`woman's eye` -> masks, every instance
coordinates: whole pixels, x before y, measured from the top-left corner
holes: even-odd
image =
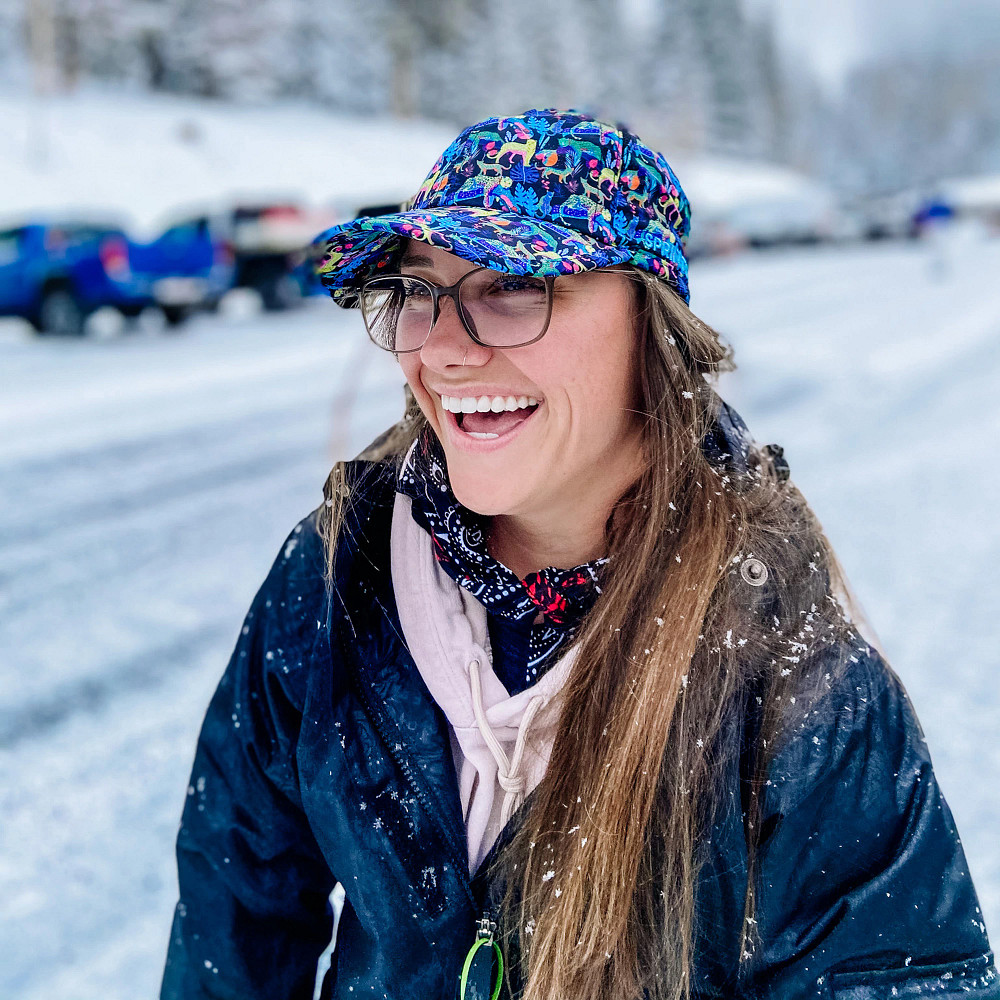
[[[404,281],[402,283],[403,294],[406,300],[414,300],[427,299],[431,298],[429,289],[423,283],[415,281]]]
[[[545,288],[544,281],[538,278],[527,276],[506,275],[496,278],[491,284],[489,292],[503,294],[533,294],[544,293]]]

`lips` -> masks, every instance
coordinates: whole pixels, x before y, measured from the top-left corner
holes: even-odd
[[[511,389],[501,389],[497,386],[468,386],[462,396],[431,390],[437,396],[444,411],[444,422],[452,431],[452,435],[462,447],[469,446],[475,451],[502,445],[526,423],[542,404],[542,400],[534,395],[514,395]]]
[[[535,406],[514,411],[493,412],[477,411],[470,413],[456,413],[447,409],[442,414],[445,433],[452,446],[464,452],[475,454],[486,454],[505,447],[517,439],[525,427],[535,416],[543,404],[539,401]]]
[[[459,428],[464,432],[471,435],[490,434],[502,436],[529,418],[537,407],[496,413],[492,412],[478,412],[457,414],[456,418]]]

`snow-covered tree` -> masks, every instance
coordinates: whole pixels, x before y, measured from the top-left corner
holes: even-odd
[[[1000,64],[995,45],[875,57],[849,77],[843,96],[832,96],[821,88],[811,67],[778,48],[770,19],[744,13],[745,0],[471,0],[205,0],[0,0],[0,76],[10,81],[19,64],[27,81],[45,76],[56,90],[90,79],[126,81],[130,86],[253,102],[287,98],[315,102],[342,113],[430,118],[462,125],[489,115],[515,113],[533,106],[573,106],[623,121],[669,153],[710,151],[772,159],[826,177],[847,188],[889,190],[951,173],[1000,168]]]
[[[699,65],[706,81],[708,144],[716,150],[733,153],[743,153],[753,146],[753,136],[751,107],[755,96],[751,91],[751,49],[747,41],[746,23],[741,0],[686,0],[687,13],[694,29],[694,42]]]
[[[958,61],[945,54],[908,54],[863,64],[849,76],[839,117],[840,143],[853,163],[853,187],[862,190],[890,192],[914,186],[930,186],[945,177],[981,171],[1000,171],[1000,54],[990,46],[964,54]]]

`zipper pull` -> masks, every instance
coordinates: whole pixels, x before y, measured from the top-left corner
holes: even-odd
[[[503,979],[504,964],[502,951],[495,937],[497,926],[490,916],[488,911],[484,911],[483,915],[477,923],[477,936],[466,957],[460,980],[459,1000],[498,1000]],[[494,974],[494,959],[496,970]]]

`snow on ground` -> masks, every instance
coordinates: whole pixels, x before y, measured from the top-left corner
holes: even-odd
[[[202,319],[180,334],[141,334],[123,339],[75,343],[33,340],[18,323],[0,326],[0,566],[0,647],[3,651],[0,703],[0,767],[5,840],[0,881],[5,890],[0,996],[103,998],[155,995],[175,887],[170,856],[197,728],[246,609],[287,531],[319,502],[330,453],[354,454],[403,406],[397,371],[333,305],[323,300],[298,313],[240,321]]]
[[[41,211],[46,217],[64,210],[96,213],[101,219],[119,213],[139,226],[139,235],[151,234],[166,215],[190,205],[215,205],[239,197],[301,198],[316,206],[336,205],[343,213],[361,204],[405,198],[455,135],[452,126],[349,118],[298,105],[262,108],[165,95],[135,94],[93,88],[40,101],[18,92],[0,91],[0,121],[5,131],[0,157],[0,220],[18,221],[26,213]]]
[[[16,322],[0,324],[0,801],[3,826],[0,995],[27,1000],[129,1000],[156,996],[176,889],[172,851],[198,727],[254,591],[291,526],[317,504],[331,455],[353,455],[401,410],[400,378],[391,359],[370,347],[354,314],[314,301],[302,311],[277,317],[204,317],[177,334],[152,331],[78,343],[34,339]],[[759,255],[699,263],[693,273],[694,308],[733,342],[741,368],[724,386],[760,440],[783,443],[795,478],[821,517],[890,658],[916,702],[943,786],[957,818],[990,928],[1000,935],[999,746],[996,738],[1000,535],[993,516],[1000,379],[1000,302],[990,289],[1000,266],[1000,243],[957,246],[944,273],[923,247],[913,245]]]

